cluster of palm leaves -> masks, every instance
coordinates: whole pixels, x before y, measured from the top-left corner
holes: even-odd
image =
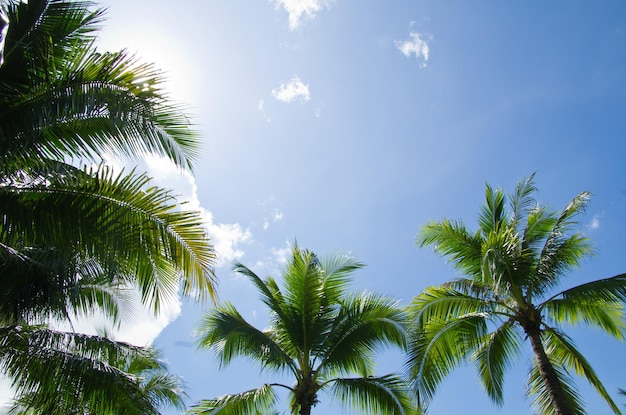
[[[96,312],[104,313],[112,322],[119,323],[127,290],[138,290],[142,303],[156,312],[180,293],[201,297],[214,296],[213,250],[202,224],[204,219],[199,212],[183,210],[171,192],[154,186],[145,174],[112,170],[104,164],[105,157],[137,158],[149,153],[169,159],[182,169],[190,169],[199,142],[182,110],[172,105],[160,87],[163,78],[151,65],[142,64],[124,51],[99,54],[94,45],[96,31],[104,13],[89,2],[62,0],[14,1],[3,3],[3,60],[0,70],[0,367],[12,382],[22,408],[40,413],[114,413],[156,414],[160,397],[181,395],[153,350],[110,340],[105,336],[93,336],[55,330],[50,323]]]
[[[426,224],[418,237],[418,245],[434,247],[435,251],[448,258],[465,276],[436,287],[429,287],[414,299],[409,308],[412,338],[408,350],[408,365],[413,385],[422,405],[428,404],[442,380],[456,367],[466,361],[472,361],[487,393],[497,403],[502,403],[504,375],[512,360],[519,354],[524,340],[529,339],[534,359],[528,382],[528,391],[534,398],[534,407],[540,414],[584,414],[583,401],[575,387],[573,374],[585,377],[617,414],[621,413],[588,361],[562,329],[563,325],[583,324],[597,328],[619,340],[624,340],[626,287],[626,274],[587,283],[564,290],[560,288],[562,281],[584,256],[591,254],[591,242],[576,227],[575,217],[583,210],[591,195],[586,192],[579,194],[560,212],[554,212],[536,203],[532,196],[536,190],[532,176],[520,181],[509,199],[510,211],[506,207],[507,198],[502,190],[486,186],[486,202],[478,217],[479,229],[472,233],[462,222],[445,220]]]
[[[277,388],[288,391],[292,412],[307,415],[318,401],[318,394],[325,391],[348,407],[366,412],[402,415],[412,413],[412,403],[402,379],[394,374],[375,376],[373,355],[376,349],[382,346],[404,347],[406,340],[404,325],[405,315],[395,299],[371,293],[349,294],[347,290],[350,274],[363,266],[347,255],[319,259],[314,253],[295,246],[283,272],[282,286],[272,277],[263,279],[241,264],[235,264],[235,270],[248,277],[260,293],[262,301],[270,310],[270,327],[260,331],[245,320],[231,304],[226,303],[208,312],[198,327],[198,346],[215,350],[222,365],[228,364],[234,357],[246,357],[259,363],[264,370],[288,373],[293,377],[293,384],[269,383],[256,389],[199,402],[189,410],[195,414],[232,414],[271,413],[275,408]]]

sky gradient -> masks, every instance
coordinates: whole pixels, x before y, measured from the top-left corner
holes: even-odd
[[[267,320],[252,284],[229,272],[235,258],[262,275],[279,275],[281,261],[293,241],[322,255],[349,251],[368,267],[354,275],[353,289],[384,292],[406,303],[428,285],[440,283],[456,276],[450,265],[427,249],[417,249],[414,244],[417,229],[429,219],[460,218],[473,230],[486,182],[512,190],[517,179],[537,172],[538,200],[559,210],[581,190],[595,194],[581,225],[595,243],[597,254],[567,281],[571,285],[624,272],[622,240],[626,219],[626,184],[622,170],[626,124],[626,5],[618,1],[603,2],[601,6],[582,1],[549,3],[397,1],[184,1],[175,6],[165,1],[109,1],[109,18],[101,33],[102,46],[111,49],[128,48],[169,73],[173,97],[187,105],[203,138],[203,153],[195,168],[195,178],[177,178],[173,171],[163,171],[163,163],[147,163],[151,174],[207,211],[209,227],[221,260],[218,270],[220,299],[234,302],[244,316],[262,328]],[[163,349],[172,371],[186,379],[192,402],[253,387],[274,379],[243,360],[220,370],[209,352],[194,350],[192,332],[204,306],[184,304],[153,344]],[[470,368],[459,369],[444,383],[431,408],[431,414],[481,413],[529,414],[531,409],[524,397],[528,353],[513,365],[507,378],[505,406],[497,409],[487,398]],[[623,345],[588,329],[569,331],[596,368],[611,393],[626,385]],[[580,388],[592,414],[609,414],[609,410],[584,383]],[[401,358],[390,352],[381,357],[379,373],[400,370]],[[344,413],[321,398],[317,413]]]
[[[594,195],[580,226],[596,245],[596,255],[564,281],[568,286],[625,272],[623,239],[626,226],[626,181],[624,171],[626,127],[626,2],[565,2],[310,0],[239,1],[197,0],[109,0],[98,3],[109,10],[98,41],[104,50],[128,49],[167,72],[172,97],[187,106],[204,145],[193,176],[181,174],[161,160],[150,159],[141,164],[161,186],[170,187],[193,207],[204,209],[220,261],[217,269],[220,299],[233,302],[247,319],[262,328],[268,318],[252,284],[229,271],[233,260],[238,260],[262,275],[279,276],[281,263],[293,242],[320,254],[350,252],[368,267],[354,274],[353,290],[370,290],[392,295],[405,305],[427,286],[456,277],[452,267],[430,250],[415,247],[416,232],[428,219],[461,219],[474,230],[486,183],[512,191],[516,181],[535,172],[539,201],[560,210],[577,194],[588,189]],[[206,305],[175,303],[155,323],[147,314],[124,324],[117,338],[160,347],[172,371],[184,379],[189,389],[190,401],[238,392],[275,380],[243,360],[220,370],[210,352],[194,349],[192,331]],[[505,404],[500,409],[490,402],[470,368],[459,368],[444,382],[430,409],[433,415],[468,413],[517,415],[530,413],[530,402],[524,396],[529,347],[512,366],[505,387]],[[590,329],[568,330],[590,361],[620,406],[626,399],[617,395],[617,387],[626,388],[624,345]],[[583,382],[579,386],[590,413],[604,415],[611,411]],[[379,374],[401,370],[401,357],[393,352],[381,355]],[[349,414],[323,396],[313,413]]]

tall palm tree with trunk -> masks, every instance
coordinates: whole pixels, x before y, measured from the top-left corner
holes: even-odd
[[[122,411],[121,402],[137,402],[138,413],[151,413],[150,400],[143,399],[139,379],[121,369],[129,361],[142,358],[146,350],[100,337],[58,332],[45,325],[51,318],[69,319],[72,314],[88,314],[98,309],[118,323],[124,294],[131,287],[139,287],[142,303],[158,311],[162,305],[175,298],[179,291],[198,299],[215,298],[214,255],[201,212],[185,210],[170,191],[155,187],[147,175],[133,171],[113,171],[102,162],[111,157],[136,159],[145,154],[155,154],[171,161],[181,169],[190,170],[200,143],[181,107],[173,105],[162,88],[163,76],[151,65],[143,64],[125,51],[100,53],[95,47],[96,32],[103,19],[103,11],[87,1],[52,0],[4,1],[2,31],[3,59],[0,72],[0,368],[10,376],[19,395],[28,396],[33,405],[42,408],[58,399],[68,407],[83,408],[89,412]]]
[[[289,373],[293,378],[293,384],[267,383],[259,388],[240,393],[201,401],[189,410],[195,414],[233,414],[272,413],[279,388],[289,392],[292,412],[307,415],[318,401],[320,392],[325,391],[344,404],[370,413],[405,414],[411,412],[411,402],[407,395],[404,382],[397,375],[373,376],[373,352],[380,346],[405,346],[405,314],[391,298],[369,293],[349,294],[347,288],[350,274],[363,266],[346,255],[320,259],[310,251],[299,249],[296,245],[283,271],[282,286],[272,277],[262,279],[242,264],[237,263],[233,269],[249,278],[259,291],[262,301],[270,309],[270,326],[263,330],[257,329],[245,320],[232,304],[226,303],[208,312],[198,326],[198,346],[214,350],[223,366],[237,357],[246,357],[259,364],[263,370]]]
[[[624,340],[625,316],[623,302],[626,298],[626,274],[586,283],[562,291],[561,284],[570,271],[593,251],[587,236],[576,230],[575,217],[583,211],[590,197],[588,192],[579,193],[561,212],[555,212],[534,202],[533,195],[536,191],[533,175],[520,181],[509,198],[510,211],[506,209],[507,198],[502,190],[486,185],[486,201],[478,217],[478,230],[474,232],[467,229],[462,221],[430,221],[421,229],[416,242],[421,246],[432,246],[436,252],[449,259],[464,276],[439,286],[429,287],[414,299],[408,308],[412,326],[407,365],[418,398],[424,406],[432,399],[437,387],[452,369],[469,360],[473,363],[489,397],[499,404],[503,401],[503,383],[506,370],[520,351],[525,340],[529,341],[534,357],[529,379],[528,391],[534,398],[534,406],[542,414],[584,414],[583,403],[575,388],[573,373],[586,378],[617,415],[621,413],[588,361],[562,329],[563,325],[583,324],[597,328],[619,340]]]

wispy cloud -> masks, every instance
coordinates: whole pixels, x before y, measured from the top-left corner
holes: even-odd
[[[274,4],[277,9],[282,7],[289,15],[289,26],[290,30],[295,30],[299,28],[303,19],[306,18],[313,18],[330,3],[328,0],[273,0]]]
[[[599,215],[595,215],[587,225],[590,230],[596,230],[600,228],[600,217]]]
[[[271,119],[267,114],[265,110],[265,101],[263,100],[259,100],[257,103],[257,108],[258,110],[262,115],[266,123],[270,123],[271,121]]]
[[[416,59],[420,60],[420,66],[425,67],[429,58],[430,50],[428,42],[432,40],[432,35],[427,35],[412,31],[409,35],[409,39],[395,42],[397,49],[407,57],[414,55]]]
[[[282,265],[287,263],[292,251],[293,247],[289,241],[285,241],[284,247],[278,248],[271,248],[271,252],[273,256],[273,261],[277,262],[277,263]]]
[[[279,101],[289,103],[297,99],[299,99],[304,102],[310,100],[310,93],[308,84],[303,83],[298,76],[293,76],[290,81],[286,83],[282,83],[278,88],[272,90],[272,95]]]

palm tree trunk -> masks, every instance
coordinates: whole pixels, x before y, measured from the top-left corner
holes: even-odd
[[[529,338],[534,352],[539,371],[547,390],[554,409],[557,415],[572,415],[573,413],[569,402],[563,390],[555,370],[546,353],[541,340],[541,330],[536,326],[535,328],[525,328],[525,331]]]
[[[312,405],[307,404],[303,404],[300,406],[300,410],[299,414],[302,415],[310,415],[311,413],[311,411]]]

